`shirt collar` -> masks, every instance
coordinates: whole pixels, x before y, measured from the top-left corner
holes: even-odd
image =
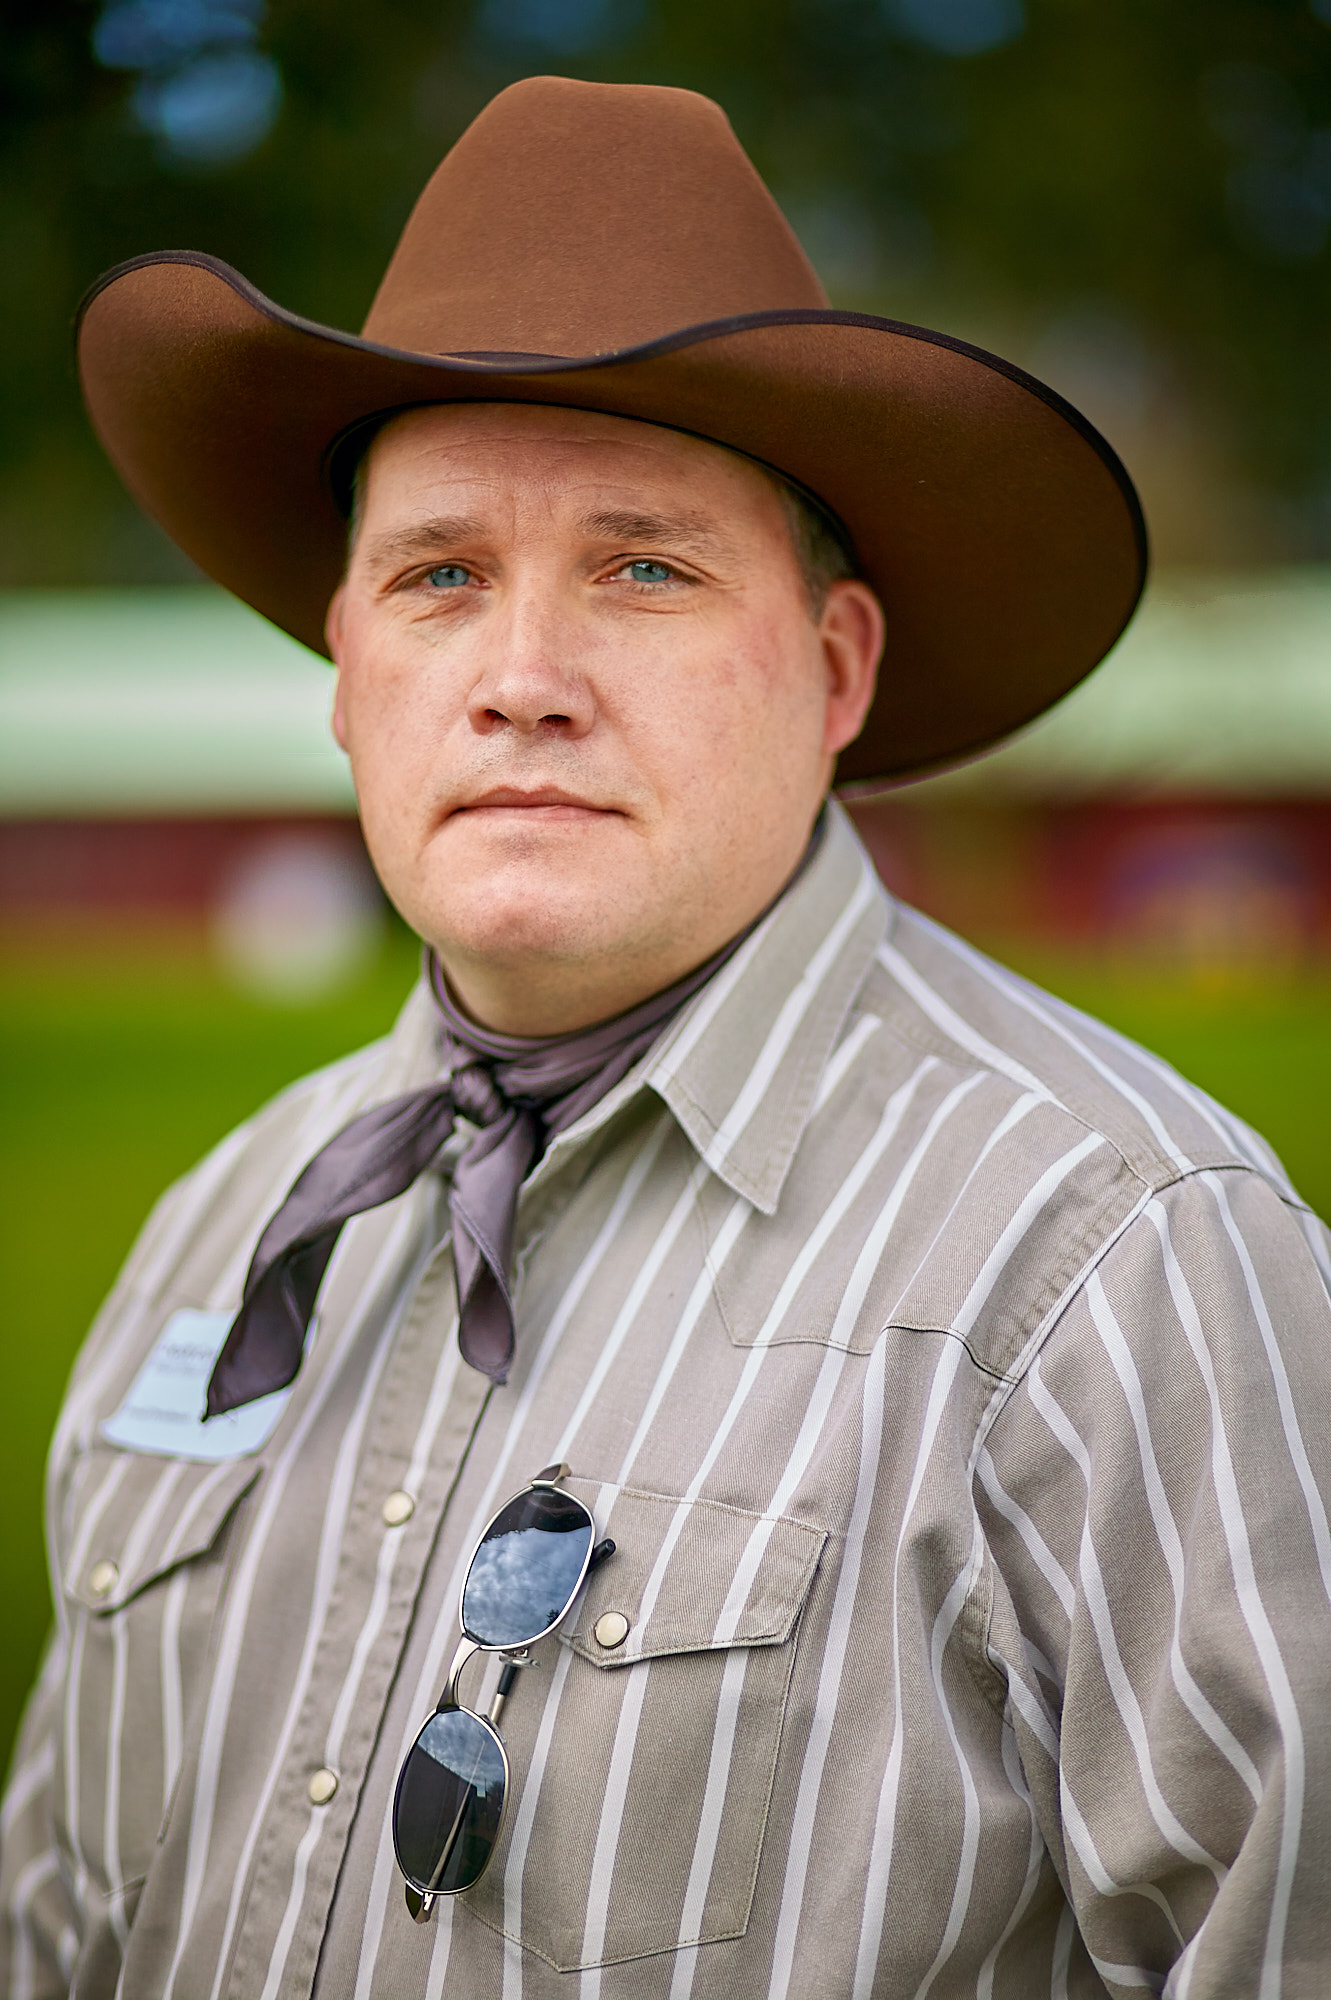
[[[891,904],[845,812],[833,802],[818,854],[740,951],[690,1003],[646,1058],[640,1080],[662,1097],[710,1170],[764,1213],[774,1213],[787,1172],[810,1115],[820,1078],[890,922]]]

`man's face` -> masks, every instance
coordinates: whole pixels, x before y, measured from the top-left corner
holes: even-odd
[[[339,674],[333,727],[351,762],[368,846],[387,891],[407,921],[437,950],[458,996],[487,1025],[528,1033],[558,1032],[608,1016],[668,984],[719,949],[776,894],[799,860],[838,751],[856,735],[870,701],[882,627],[877,602],[862,583],[835,583],[820,617],[813,616],[777,487],[753,465],[711,444],[640,422],[552,408],[485,404],[420,408],[393,420],[375,439],[364,467],[359,531],[327,627]]]

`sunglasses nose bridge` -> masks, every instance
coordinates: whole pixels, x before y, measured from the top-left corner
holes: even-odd
[[[459,1699],[458,1684],[463,1670],[473,1657],[483,1649],[476,1642],[464,1635],[457,1648],[450,1666],[443,1694],[438,1705],[438,1710],[463,1706]]]

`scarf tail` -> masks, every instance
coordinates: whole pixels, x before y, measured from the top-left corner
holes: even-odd
[[[343,1226],[339,1221],[316,1238],[271,1261],[252,1284],[247,1281],[246,1296],[219,1353],[207,1386],[205,1421],[288,1386],[299,1371],[316,1296]]]

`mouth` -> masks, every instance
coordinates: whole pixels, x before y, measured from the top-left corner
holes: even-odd
[[[449,817],[504,815],[523,815],[532,823],[543,823],[604,817],[616,813],[616,808],[598,805],[552,785],[527,789],[512,787],[494,787],[454,807]]]

